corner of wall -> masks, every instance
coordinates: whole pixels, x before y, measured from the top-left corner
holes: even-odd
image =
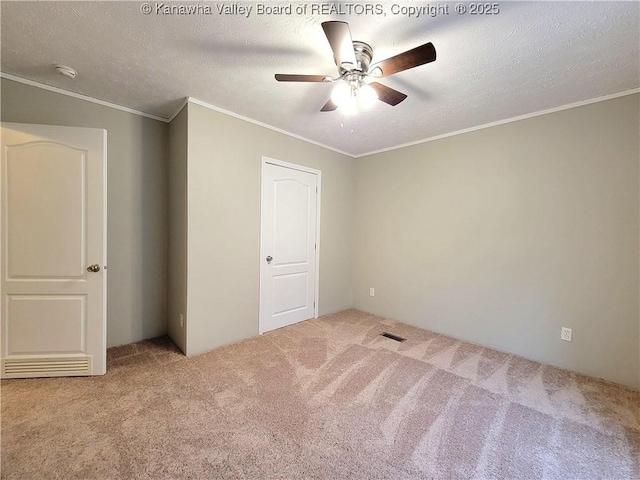
[[[169,125],[169,247],[168,312],[167,327],[168,335],[183,352],[187,353],[187,256],[187,165],[188,143],[188,107],[186,103],[181,110],[174,116]]]

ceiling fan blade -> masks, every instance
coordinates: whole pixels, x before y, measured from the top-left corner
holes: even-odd
[[[378,99],[392,106],[394,106],[400,103],[407,98],[407,95],[400,92],[377,82],[373,82],[368,84],[374,89],[378,96]]]
[[[322,23],[322,27],[334,54],[334,61],[339,68],[345,63],[351,64],[354,68],[357,63],[351,35],[348,23],[339,21],[328,21]]]
[[[432,62],[436,60],[436,52],[435,48],[431,42],[425,44],[385,60],[371,67],[370,72],[380,68],[381,73],[377,74],[373,74],[377,77],[384,77],[428,63]]]
[[[333,111],[337,109],[339,107],[331,100],[333,99],[329,99],[326,104],[322,107],[321,112]]]
[[[329,77],[325,75],[309,75],[287,74],[276,74],[275,77],[276,80],[282,82],[324,82]]]

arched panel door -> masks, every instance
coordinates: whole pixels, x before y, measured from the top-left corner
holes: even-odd
[[[267,162],[263,163],[262,181],[261,232],[261,281],[260,304],[260,333],[278,328],[316,316],[317,286],[317,265],[318,173],[311,172]]]
[[[1,336],[2,378],[38,377],[105,374],[106,370],[106,174],[106,131],[97,129],[2,123],[1,203],[0,215],[2,227],[0,270],[1,274]]]

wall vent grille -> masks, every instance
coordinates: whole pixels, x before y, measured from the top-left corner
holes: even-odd
[[[92,371],[92,367],[91,356],[75,356],[73,357],[36,357],[10,358],[2,360],[2,378],[21,378],[44,377],[67,376],[82,376],[91,375]]]

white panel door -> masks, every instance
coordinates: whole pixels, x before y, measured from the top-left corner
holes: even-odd
[[[3,378],[38,377],[105,374],[106,365],[106,131],[101,129],[3,123],[1,132],[0,205],[0,220],[2,228],[0,266],[1,279],[0,290],[1,303],[0,346]]]
[[[319,171],[305,171],[300,167],[281,162],[277,165],[265,158],[262,171],[261,246],[260,333],[295,323],[316,316],[318,203]]]

